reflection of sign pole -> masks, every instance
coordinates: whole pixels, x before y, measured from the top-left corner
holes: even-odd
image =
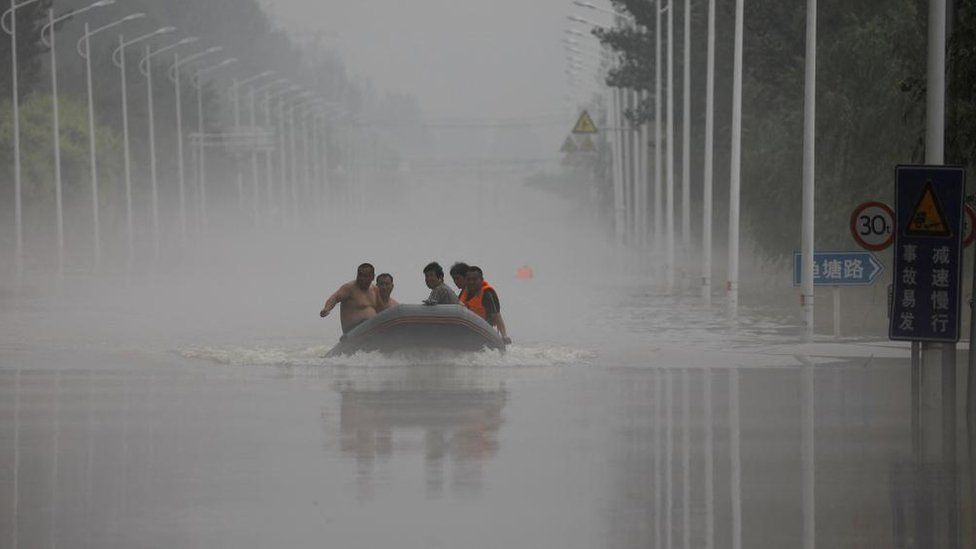
[[[913,436],[915,458],[924,462],[953,463],[955,455],[955,342],[959,339],[961,281],[964,174],[963,169],[941,166],[899,166],[896,171],[896,225],[894,293],[889,328],[890,339],[912,340],[912,424],[918,428]],[[933,507],[922,511],[931,516],[945,517],[945,526],[938,529],[953,538],[957,529],[954,469],[946,469],[946,481],[931,502]],[[931,360],[922,360],[926,342],[943,343]],[[931,536],[933,532],[921,532],[919,540],[925,545],[944,545]]]

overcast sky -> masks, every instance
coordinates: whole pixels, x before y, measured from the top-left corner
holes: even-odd
[[[506,118],[550,115],[564,110],[563,96],[567,88],[562,38],[569,23],[566,18],[572,7],[569,0],[263,0],[267,8],[286,29],[300,33],[304,36],[321,31],[324,43],[340,52],[353,74],[369,77],[378,89],[413,93],[418,99],[427,117]],[[574,8],[575,12],[600,20],[599,14],[587,15],[581,8]],[[605,0],[593,0],[599,5],[609,5]]]

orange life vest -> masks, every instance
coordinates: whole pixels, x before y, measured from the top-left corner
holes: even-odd
[[[470,310],[482,318],[487,321],[487,313],[483,303],[484,292],[493,287],[483,280],[481,290],[475,296],[469,297],[468,294],[467,289],[464,289],[459,297],[459,301]]]

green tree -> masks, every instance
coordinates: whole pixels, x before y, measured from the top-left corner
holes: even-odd
[[[23,194],[25,202],[45,202],[54,200],[55,190],[55,166],[53,154],[52,96],[35,94],[21,104],[21,137]],[[74,196],[86,195],[90,192],[87,106],[72,98],[59,97],[60,142],[63,190],[66,200]],[[102,186],[100,198],[104,204],[117,200],[117,183],[119,179],[122,153],[118,135],[109,127],[99,125],[96,129],[97,165]],[[0,163],[12,163],[12,140],[13,130],[11,105],[9,101],[0,104]]]
[[[924,74],[924,5],[915,0],[865,0],[853,3],[841,0],[821,0],[818,7],[817,168],[817,247],[851,247],[846,220],[857,202],[870,199],[890,200],[894,165],[914,160],[922,120],[911,108],[911,98],[901,91],[906,80]],[[799,246],[800,233],[797,220],[801,195],[803,104],[806,2],[802,0],[748,0],[745,4],[743,110],[742,196],[744,235],[754,241],[761,253],[782,259]],[[613,0],[616,7],[633,15],[640,26],[638,30],[616,28],[594,33],[617,54],[617,65],[608,73],[607,84],[652,90],[654,11],[643,0]],[[733,0],[717,0],[715,210],[721,214],[727,196],[733,8]],[[702,158],[705,68],[705,2],[692,3],[692,159]],[[652,97],[630,115],[635,120],[649,120]],[[676,42],[682,43],[680,13],[675,13]],[[692,182],[700,181],[700,162],[693,161]],[[681,50],[675,54],[675,75],[681,75]],[[698,185],[693,185],[693,200],[698,198]]]

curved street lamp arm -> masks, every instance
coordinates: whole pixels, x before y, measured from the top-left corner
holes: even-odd
[[[299,94],[304,92],[304,89],[296,85],[290,87],[276,92],[271,95],[280,101],[285,102],[292,98],[286,97],[290,94],[298,93]]]
[[[123,48],[148,39],[158,35],[176,31],[176,27],[170,26],[166,26],[140,36],[128,41],[124,41],[112,52],[112,60],[116,67],[121,67],[121,62],[120,53]]]
[[[40,33],[41,41],[46,47],[50,47],[50,43],[48,39],[45,35],[52,26],[64,20],[88,11],[95,8],[107,6],[115,3],[115,0],[99,0],[89,5],[69,12],[52,19],[41,28]]]
[[[195,73],[193,78],[194,86],[200,89],[201,87],[201,77],[206,74],[223,67],[237,62],[238,58],[228,58],[216,64],[198,69]]]
[[[181,46],[197,42],[200,39],[197,37],[186,37],[172,44],[151,51],[140,60],[138,65],[140,72],[144,75],[148,75],[148,63],[150,62],[151,58],[157,55],[174,49]]]
[[[12,36],[13,32],[8,24],[8,15],[12,15],[16,9],[27,6],[28,5],[36,2],[39,0],[27,0],[10,8],[9,8],[0,15],[0,26],[5,33]]]
[[[275,74],[274,71],[268,70],[239,81],[236,81],[231,87],[232,89],[241,87],[247,85],[260,79]]]
[[[282,85],[291,84],[287,79],[282,78],[263,84],[263,85],[252,88],[252,91],[256,94],[264,92],[269,90],[274,87]]]
[[[126,22],[143,18],[147,15],[145,13],[139,12],[130,15],[92,30],[88,31],[87,38],[89,39],[96,34],[114,27]],[[83,45],[87,36],[83,35],[79,39],[76,45],[77,52],[82,58],[86,58],[88,54],[87,50],[83,50]]]
[[[214,46],[186,57],[187,58],[180,59],[169,67],[168,72],[169,79],[173,82],[175,82],[176,72],[181,67],[186,64],[193,62],[207,55],[223,51],[223,46]]]

